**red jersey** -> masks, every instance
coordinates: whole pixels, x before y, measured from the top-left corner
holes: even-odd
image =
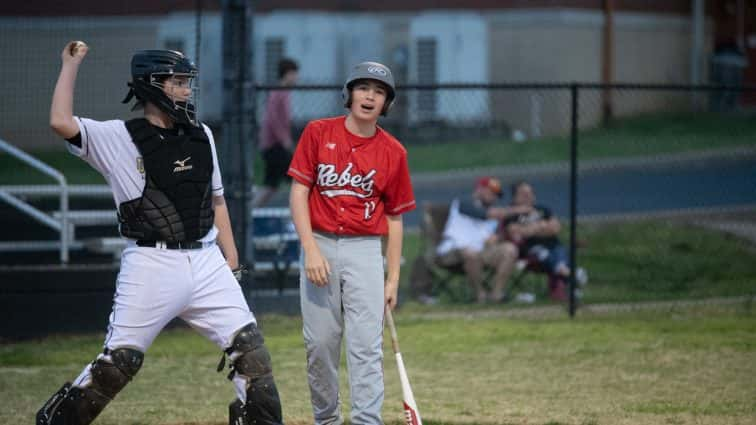
[[[394,137],[379,127],[371,138],[363,138],[350,133],[345,126],[345,116],[317,120],[309,122],[301,136],[287,174],[311,189],[308,201],[312,230],[336,234],[353,235],[385,235],[388,231],[386,215],[397,215],[415,209],[415,202],[408,167],[406,150]]]

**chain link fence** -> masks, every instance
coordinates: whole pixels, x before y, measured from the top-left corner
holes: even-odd
[[[73,262],[107,262],[112,260],[112,252],[97,253],[85,248],[91,238],[117,237],[112,195],[101,187],[106,182],[98,173],[78,158],[66,153],[65,142],[53,133],[49,125],[50,106],[53,92],[61,67],[61,54],[65,45],[71,40],[85,40],[90,49],[78,72],[73,107],[75,115],[101,120],[134,118],[142,114],[121,103],[129,89],[126,84],[130,79],[130,60],[135,51],[143,49],[172,49],[184,51],[192,60],[214,72],[220,72],[220,54],[209,48],[219,41],[220,1],[203,1],[191,2],[190,7],[172,10],[168,7],[154,8],[147,15],[143,5],[130,2],[111,2],[103,7],[93,7],[78,16],[63,16],[62,13],[76,14],[78,5],[71,5],[65,10],[56,10],[56,6],[31,16],[0,16],[0,84],[3,94],[0,100],[0,141],[10,148],[0,150],[0,196],[0,215],[7,230],[0,239],[0,265],[10,265],[27,263],[52,264],[62,262],[56,249],[62,242],[60,219],[64,206],[59,194],[67,193],[70,213],[70,257]],[[11,148],[22,150],[63,174],[66,181],[62,182],[10,153]],[[221,83],[203,78],[200,82],[200,92],[216,92]],[[97,216],[94,211],[111,212]]]
[[[753,106],[744,101],[744,94],[754,94],[752,88],[662,86],[538,84],[400,85],[394,109],[380,123],[407,147],[419,210],[406,215],[407,234],[403,287],[409,300],[413,262],[434,248],[422,229],[424,204],[447,204],[454,198],[469,198],[478,176],[494,175],[505,183],[504,205],[512,201],[507,185],[524,179],[532,185],[538,203],[550,207],[561,223],[560,241],[567,249],[575,243],[576,265],[588,271],[588,283],[577,287],[575,305],[588,311],[611,305],[677,305],[684,302],[738,302],[753,299],[756,270],[756,123]],[[222,72],[219,52],[204,54],[220,38],[219,2],[203,1],[200,8],[158,17],[141,17],[124,2],[126,16],[7,19],[0,30],[0,80],[4,95],[0,100],[0,138],[62,171],[70,184],[102,185],[105,181],[87,165],[64,152],[64,145],[48,128],[49,105],[60,64],[60,51],[69,39],[91,40],[91,51],[79,73],[74,109],[77,114],[97,119],[136,117],[120,101],[126,92],[131,52],[144,48],[173,48],[185,51],[192,58],[200,47],[202,113],[216,132],[216,141],[222,140],[219,88]],[[293,138],[297,139],[308,120],[344,113],[340,82],[333,76],[330,84],[292,88]],[[502,309],[533,303],[563,306],[565,302],[552,300],[547,273],[516,271],[509,281],[510,294]],[[54,239],[56,233],[1,202],[0,213],[7,230],[2,237],[4,242],[28,239]],[[53,181],[5,153],[0,153],[0,185],[49,185]],[[430,295],[444,302],[468,302],[474,299],[460,273],[442,290],[447,271],[439,270]],[[113,209],[109,194],[92,189],[89,196],[72,196],[71,208]],[[22,200],[46,211],[58,208],[56,198],[26,193]],[[77,236],[118,236],[112,223],[77,229]],[[257,118],[260,122],[268,93],[277,87],[262,84],[254,88]],[[1,252],[3,266],[29,260]],[[34,254],[33,261],[56,262],[56,254]],[[96,261],[96,255],[82,249],[77,261]],[[273,206],[286,206],[285,192],[273,200]],[[261,280],[259,287],[276,287]],[[256,165],[255,180],[263,170]],[[294,278],[287,285],[297,287]]]
[[[576,285],[574,304],[588,311],[607,308],[607,303],[661,308],[694,302],[713,303],[750,302],[754,296],[756,225],[756,167],[756,127],[753,123],[754,110],[739,100],[753,89],[711,87],[613,85],[496,85],[400,86],[397,107],[380,123],[407,146],[418,204],[449,204],[453,198],[469,199],[477,177],[495,175],[507,185],[522,180],[531,183],[539,203],[550,208],[561,222],[560,242],[567,248],[575,244],[577,267],[587,271],[588,283]],[[298,134],[309,119],[343,113],[338,86],[293,89],[294,134]],[[554,303],[548,273],[514,271],[507,300],[510,304]],[[458,265],[438,268],[430,295],[453,302],[475,299]],[[423,231],[410,237],[406,256],[411,266],[417,256],[432,256],[432,239]],[[410,228],[422,229],[425,224],[422,208],[406,216],[405,222]],[[405,268],[406,289],[413,286],[413,267]],[[571,174],[571,146],[576,147],[574,189]],[[273,87],[259,87],[260,112],[264,108],[262,100]],[[572,227],[571,192],[575,194],[575,221]],[[456,274],[452,292],[447,277]],[[502,203],[511,203],[511,194],[507,192]]]
[[[577,184],[577,221],[578,263],[587,269],[591,278],[582,290],[582,304],[586,310],[600,309],[604,303],[635,303],[638,307],[671,308],[691,303],[751,305],[756,290],[753,284],[756,271],[752,262],[756,244],[756,127],[753,123],[755,109],[742,101],[754,90],[739,91],[720,87],[692,89],[684,86],[618,86],[607,91],[595,86],[579,90],[579,114],[581,131],[577,140],[580,166]],[[610,101],[613,116],[605,121],[597,113]]]

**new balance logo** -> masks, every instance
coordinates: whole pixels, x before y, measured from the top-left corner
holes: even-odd
[[[327,146],[325,147],[331,150],[334,150],[336,146],[336,144],[334,143],[328,143],[324,146]]]
[[[186,164],[191,158],[192,157],[188,157],[183,160],[178,160],[174,161],[174,164],[177,165],[173,170],[174,173],[184,171],[190,170],[194,167],[191,165],[186,165]]]

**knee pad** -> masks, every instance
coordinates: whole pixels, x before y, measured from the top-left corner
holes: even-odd
[[[143,358],[143,353],[133,349],[127,348],[119,348],[114,350],[106,350],[105,353],[110,355],[112,361],[109,362],[104,359],[97,359],[91,368],[92,382],[89,388],[101,393],[111,399],[133,378],[142,366]]]
[[[230,358],[233,362],[232,378],[235,373],[247,379],[246,402],[242,404],[240,400],[235,400],[229,407],[230,423],[234,425],[243,424],[277,425],[282,423],[282,416],[280,400],[272,373],[272,367],[269,353],[264,344],[264,339],[262,335],[253,323],[244,327],[236,336],[233,341],[232,346],[228,349]]]
[[[236,373],[253,380],[272,374],[272,369],[269,352],[264,344],[264,338],[255,325],[251,324],[246,326],[236,335],[230,348],[230,356],[233,361],[233,368]]]
[[[127,348],[121,348],[111,351],[106,349],[105,354],[111,355],[111,361],[100,359],[95,360],[90,368],[91,382],[85,387],[76,387],[67,382],[62,388],[52,396],[38,412],[36,418],[37,425],[86,425],[91,423],[115,396],[133,377],[142,365],[143,355],[140,351]]]

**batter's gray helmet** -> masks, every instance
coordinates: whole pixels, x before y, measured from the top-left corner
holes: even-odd
[[[151,102],[171,117],[176,123],[198,125],[196,117],[196,107],[194,103],[197,88],[192,84],[192,94],[186,102],[175,102],[166,95],[162,89],[164,78],[174,75],[188,77],[192,80],[196,78],[198,74],[197,66],[180,52],[169,50],[143,50],[135,53],[132,58],[131,65],[132,82],[128,83],[130,90],[123,102],[127,103],[134,97],[143,102]]]
[[[344,102],[344,107],[348,108],[351,107],[351,89],[356,81],[366,79],[375,80],[381,82],[387,86],[388,90],[386,100],[380,115],[385,116],[395,100],[395,84],[393,76],[389,68],[381,63],[375,62],[367,61],[358,64],[353,67],[342,89],[342,98]]]

